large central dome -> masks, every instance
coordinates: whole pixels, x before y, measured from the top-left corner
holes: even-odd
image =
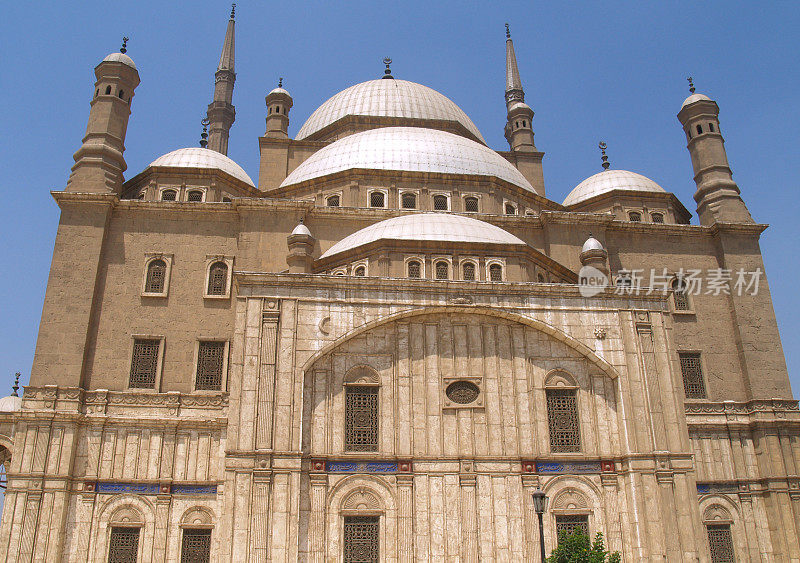
[[[413,120],[434,120],[456,122],[462,126],[481,142],[485,142],[479,130],[464,112],[451,100],[437,91],[417,83],[396,79],[377,79],[352,86],[336,94],[314,111],[298,132],[296,139],[304,139],[348,116],[360,116],[402,118]]]

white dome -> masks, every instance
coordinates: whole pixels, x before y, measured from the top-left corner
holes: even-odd
[[[294,235],[304,235],[311,236],[311,233],[307,226],[302,223],[299,223],[294,229],[291,234]]]
[[[291,98],[291,96],[288,91],[284,89],[281,87],[277,87],[269,92],[268,95],[279,94],[283,94]]]
[[[456,134],[437,130],[413,127],[386,127],[361,132],[342,138],[316,152],[299,166],[281,183],[282,187],[351,169],[384,170],[476,175],[496,177],[535,193],[533,187],[515,167],[497,153],[486,146]]]
[[[230,158],[218,152],[205,148],[194,147],[175,150],[160,157],[150,163],[149,167],[197,168],[218,169],[254,187],[254,183],[244,170]]]
[[[599,250],[603,251],[605,250],[602,244],[598,240],[591,236],[585,241],[585,242],[582,248],[582,253],[595,250]]]
[[[9,395],[0,399],[0,412],[15,412],[21,410],[22,398],[18,396]]]
[[[127,55],[123,53],[119,52],[113,52],[105,57],[102,62],[120,62],[136,70],[137,68],[133,60]]]
[[[568,195],[563,202],[563,206],[571,206],[601,194],[615,190],[638,191],[666,193],[664,189],[652,180],[642,175],[633,172],[622,170],[605,170],[586,179],[576,186]]]
[[[364,228],[348,236],[328,249],[320,258],[326,258],[378,240],[401,240],[480,243],[481,244],[514,245],[526,245],[526,243],[512,234],[492,224],[469,217],[442,213],[416,213],[384,220]]]
[[[708,101],[713,101],[709,97],[703,94],[698,93],[694,93],[687,97],[684,101],[681,107],[682,108],[686,106],[695,102],[703,100]]]
[[[336,94],[316,109],[303,125],[296,136],[298,140],[308,137],[320,130],[348,115],[434,120],[445,120],[458,122],[483,143],[485,142],[479,130],[464,112],[451,100],[437,91],[419,84],[399,79],[377,79],[352,86]]]

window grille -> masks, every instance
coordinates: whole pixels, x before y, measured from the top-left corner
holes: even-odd
[[[516,207],[511,203],[506,203],[505,206],[505,214],[510,215],[516,215]]]
[[[181,559],[181,563],[210,563],[211,536],[211,529],[184,529],[182,541]]]
[[[110,538],[108,561],[110,563],[134,563],[137,561],[139,537],[140,532],[139,528],[125,527],[112,527]]]
[[[556,515],[556,527],[557,537],[567,536],[579,531],[584,535],[589,537],[589,528],[588,515]]]
[[[354,275],[360,277],[364,277],[366,272],[366,270],[364,266],[357,266],[354,271]]]
[[[145,288],[145,293],[163,293],[165,285],[166,271],[167,266],[165,261],[161,259],[151,260],[148,266]]]
[[[441,280],[445,280],[449,278],[449,270],[448,263],[444,261],[440,261],[435,263],[435,273],[436,279]]]
[[[200,390],[221,390],[222,376],[224,362],[225,342],[213,341],[199,342],[195,389]]]
[[[202,202],[203,198],[203,191],[193,190],[188,192],[188,195],[187,200],[190,202]]]
[[[453,402],[459,404],[468,404],[473,402],[478,398],[480,391],[479,387],[470,381],[457,381],[452,383],[447,387],[445,392],[447,397]]]
[[[547,389],[546,392],[551,451],[556,452],[579,452],[581,447],[580,440],[579,421],[577,409],[577,390],[563,389]]]
[[[385,198],[384,193],[380,192],[372,192],[370,195],[370,207],[374,207],[381,208],[385,207]]]
[[[664,223],[664,218],[663,214],[659,213],[653,213],[652,212],[651,217],[653,223]]]
[[[641,214],[638,212],[629,212],[629,220],[633,222],[640,222],[641,220]]]
[[[448,210],[448,200],[447,196],[443,195],[435,195],[433,198],[434,210]]]
[[[735,563],[735,557],[730,526],[728,523],[723,525],[717,524],[712,525],[710,524],[706,526],[711,556],[711,563]]]
[[[477,197],[467,197],[464,199],[465,211],[468,212],[479,212],[479,201]]]
[[[690,310],[690,306],[688,296],[686,292],[686,285],[684,281],[678,278],[673,281],[672,284],[674,304],[676,310]]]
[[[378,387],[366,386],[347,386],[346,391],[345,420],[345,450],[350,451],[378,451]]]
[[[161,200],[164,201],[175,201],[177,196],[177,192],[174,190],[164,190],[161,195]]]
[[[160,344],[160,340],[156,339],[134,339],[134,345],[129,384],[130,388],[155,388],[155,383],[158,363]]]
[[[474,263],[468,262],[463,264],[462,268],[463,276],[462,274],[463,280],[470,281],[474,281],[476,276],[475,275],[476,269]]]
[[[340,205],[340,196],[338,195],[332,195],[334,196],[329,196],[326,201],[326,205],[329,207],[339,207]]]
[[[416,194],[407,192],[402,194],[401,202],[402,208],[407,209],[416,209]]]
[[[706,398],[706,392],[702,372],[699,353],[680,353],[679,355],[685,393],[686,398]]]
[[[208,283],[207,294],[216,296],[221,295],[226,295],[227,289],[228,266],[223,262],[215,262],[210,266]]]
[[[379,559],[379,516],[351,516],[344,518],[344,563],[377,563]]]
[[[416,261],[410,261],[407,266],[408,270],[408,277],[411,278],[417,279],[421,277],[421,266],[420,262]]]
[[[490,281],[502,281],[502,266],[498,264],[491,264],[489,269],[490,277]]]

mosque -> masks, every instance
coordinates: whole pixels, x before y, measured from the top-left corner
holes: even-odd
[[[268,93],[256,182],[226,152],[235,117],[234,12],[230,13],[200,147],[178,148],[125,177],[124,139],[140,74],[125,46],[96,65],[87,129],[64,190],[52,194],[61,212],[29,386],[0,401],[0,458],[8,472],[0,532],[0,559],[8,561],[219,562],[538,561],[540,541],[551,551],[561,531],[599,532],[624,561],[800,561],[800,410],[792,394],[759,244],[765,226],[751,217],[727,160],[716,101],[694,90],[677,109],[693,170],[697,220],[675,195],[641,173],[613,169],[603,151],[602,170],[578,184],[561,203],[548,198],[543,176],[543,153],[534,141],[534,110],[527,104],[510,33],[506,36],[506,150],[491,149],[474,123],[449,97],[426,86],[393,76],[388,58],[383,76],[342,89],[309,115],[293,139],[287,133],[294,98],[282,85]],[[544,494],[547,504],[537,512],[533,496]]]

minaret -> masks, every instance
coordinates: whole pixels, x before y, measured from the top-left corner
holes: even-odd
[[[289,112],[293,104],[293,100],[289,92],[282,88],[282,82],[283,78],[279,78],[278,87],[269,92],[265,99],[267,107],[266,128],[266,137],[288,139]]]
[[[208,107],[207,114],[210,124],[209,130],[208,148],[227,155],[230,129],[235,120],[235,108],[232,104],[232,98],[236,76],[234,67],[235,51],[235,10],[236,4],[232,4],[230,16],[218,68],[215,74],[215,85],[213,101]]]
[[[718,121],[719,109],[717,103],[705,95],[696,93],[691,77],[689,77],[690,95],[684,102],[677,116],[683,126],[688,142],[687,147],[691,156],[697,188],[694,198],[696,200],[699,219],[702,225],[709,225],[719,222],[754,222],[741,197],[738,186],[732,177]]]
[[[74,155],[75,162],[68,180],[66,190],[71,192],[120,193],[124,181],[123,174],[127,167],[123,156],[125,139],[134,91],[140,81],[136,66],[132,59],[125,54],[128,38],[124,37],[120,52],[109,54],[95,69],[96,80],[87,128],[81,147]]]
[[[505,128],[505,135],[512,151],[536,152],[537,150],[534,144],[534,134],[532,128],[533,110],[524,101],[524,94],[508,23],[506,25],[506,85],[505,98],[507,109],[507,122]]]

